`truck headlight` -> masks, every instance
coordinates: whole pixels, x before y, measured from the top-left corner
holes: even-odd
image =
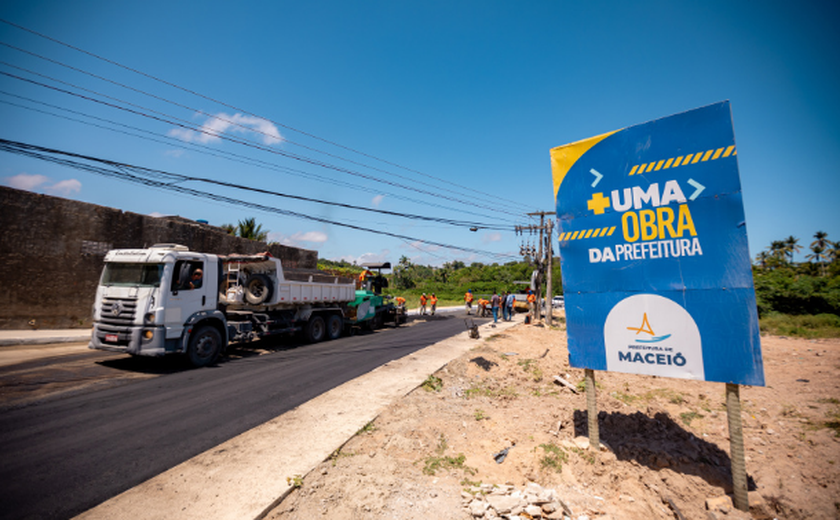
[[[154,324],[155,320],[155,314],[153,313],[147,313],[144,318],[145,322],[148,324]]]
[[[150,340],[152,339],[154,335],[154,331],[152,330],[145,330],[143,333],[143,335],[146,340]]]

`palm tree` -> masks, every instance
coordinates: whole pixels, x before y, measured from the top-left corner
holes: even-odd
[[[833,262],[840,260],[840,241],[835,242],[827,241],[830,248],[827,255],[829,259]]]
[[[810,247],[813,248],[816,246],[826,250],[829,246],[831,242],[827,238],[827,233],[822,231],[817,231],[814,236],[815,240],[811,243]]]
[[[767,267],[767,261],[770,256],[770,255],[767,251],[763,251],[756,255],[756,261],[761,268],[764,269]]]
[[[262,225],[256,223],[255,218],[250,218],[243,221],[239,221],[236,230],[238,236],[244,238],[261,242],[265,242],[269,232],[268,230],[262,231]]]
[[[786,243],[783,241],[772,241],[770,248],[770,256],[779,260],[784,260],[787,254]]]
[[[236,228],[237,227],[232,224],[227,223],[220,226],[220,228],[224,230],[227,234],[231,235],[235,235],[236,233]]]
[[[806,259],[815,261],[820,267],[821,276],[825,277],[825,265],[823,261],[826,257],[826,253],[825,248],[812,244],[811,249],[813,252],[813,254],[807,255]]]
[[[790,261],[793,265],[794,254],[801,251],[802,247],[798,245],[798,239],[791,235],[786,239],[784,241],[786,251],[790,254]]]

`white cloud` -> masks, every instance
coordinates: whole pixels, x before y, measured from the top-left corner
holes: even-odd
[[[68,196],[74,193],[80,192],[82,186],[81,182],[75,179],[70,179],[51,184],[52,180],[44,175],[22,173],[11,177],[6,178],[5,181],[8,186],[18,189],[30,191],[40,188],[47,193],[58,196]]]
[[[237,133],[256,133],[265,145],[279,144],[283,139],[275,125],[269,121],[258,117],[243,115],[239,113],[231,115],[222,112],[212,116],[208,116],[199,131],[179,127],[169,130],[168,135],[187,142],[195,142],[204,144],[220,140],[222,135],[226,132]]]
[[[171,149],[173,150],[168,150],[163,154],[170,157],[179,158],[183,156],[185,152],[185,150],[181,149]]]
[[[7,185],[13,188],[30,191],[39,186],[49,181],[49,180],[46,176],[37,174],[30,174],[22,173],[5,179]]]
[[[285,245],[295,247],[301,247],[303,242],[310,243],[325,243],[329,238],[327,234],[319,231],[311,231],[307,232],[299,232],[291,235],[287,235],[277,232],[270,232],[268,235],[268,242],[276,242]]]
[[[65,196],[80,192],[82,186],[81,182],[75,179],[63,180],[51,186],[45,186],[45,191],[53,195]]]
[[[383,195],[378,195],[373,198],[371,202],[374,207],[379,207],[380,203],[381,203],[385,196]]]
[[[493,232],[491,233],[484,233],[481,238],[483,243],[487,243],[498,242],[502,240],[502,235],[498,232]]]
[[[320,243],[325,243],[328,239],[327,234],[319,231],[312,231],[304,233],[296,233],[289,237],[293,240],[298,241]]]
[[[388,261],[392,261],[392,265],[396,265],[391,259],[391,250],[385,249],[378,253],[368,252],[358,256],[349,255],[345,255],[333,260],[338,261],[342,261],[342,260],[359,265],[374,263],[383,263]]]

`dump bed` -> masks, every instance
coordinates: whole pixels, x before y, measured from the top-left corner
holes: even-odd
[[[307,269],[284,269],[280,261],[268,253],[257,255],[232,255],[220,258],[222,265],[222,303],[231,306],[289,307],[304,304],[332,304],[353,302],[355,298],[355,281],[351,278],[334,276],[320,271]]]

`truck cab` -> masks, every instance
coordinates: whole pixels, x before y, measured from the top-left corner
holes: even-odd
[[[224,316],[218,309],[218,291],[220,279],[219,258],[215,255],[191,252],[186,247],[172,244],[160,244],[147,249],[127,249],[110,251],[105,257],[105,264],[96,295],[94,307],[94,328],[89,348],[147,356],[159,356],[178,353],[187,355],[193,365],[201,366],[211,363],[221,351],[227,340]]]

